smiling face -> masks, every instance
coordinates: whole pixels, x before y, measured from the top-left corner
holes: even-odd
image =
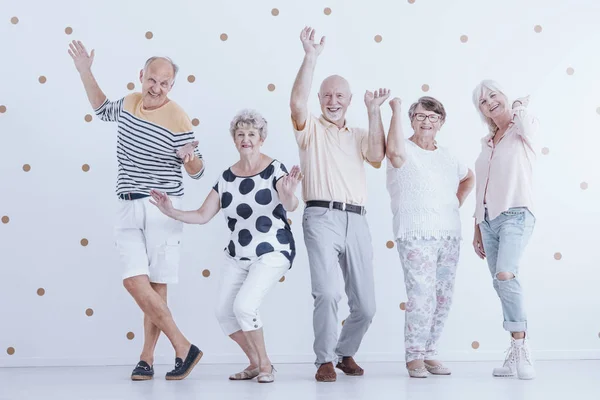
[[[434,111],[429,111],[424,108],[422,104],[418,104],[414,111],[411,121],[411,125],[417,137],[434,137],[440,129],[443,123],[442,117]]]
[[[347,81],[342,77],[335,75],[325,79],[322,84],[318,95],[320,102],[322,113],[325,119],[339,126],[340,127],[344,125],[346,112],[349,105],[350,105],[352,96],[350,91],[350,87]]]
[[[261,138],[259,129],[255,128],[249,124],[241,124],[241,126],[237,128],[234,134],[234,142],[237,149],[240,155],[246,155],[251,154],[256,152],[260,152],[260,149],[264,142],[264,138]]]
[[[142,98],[144,108],[150,110],[158,108],[165,104],[168,100],[167,96],[174,84],[174,69],[170,62],[164,59],[156,59],[144,70],[140,71],[140,81],[142,84]]]
[[[505,95],[500,92],[484,87],[480,96],[479,101],[479,108],[483,115],[488,118],[495,119],[508,111],[509,111],[508,105],[508,101]]]

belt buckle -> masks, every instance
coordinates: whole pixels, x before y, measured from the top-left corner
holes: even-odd
[[[360,214],[362,216],[366,215],[366,209],[363,205],[362,207],[361,205]]]
[[[330,201],[329,204],[328,209],[329,207],[329,211],[332,211],[333,209],[333,207],[334,201]]]
[[[131,195],[130,193],[126,193],[123,195],[125,200],[131,200]]]
[[[343,203],[342,201],[341,211],[346,211],[346,203]]]

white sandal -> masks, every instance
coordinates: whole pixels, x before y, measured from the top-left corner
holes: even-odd
[[[415,378],[427,378],[428,374],[428,371],[426,367],[420,367],[413,369],[409,369],[407,368],[409,376]]]
[[[447,367],[443,365],[442,364],[433,366],[426,363],[425,362],[425,367],[429,373],[433,374],[434,375],[451,375],[451,370]]]
[[[264,373],[262,372],[258,374],[258,378],[257,379],[258,383],[270,383],[274,382],[274,373],[275,369],[272,365],[271,368],[271,372],[269,373]]]
[[[258,367],[257,368],[249,370],[245,370],[241,372],[239,372],[229,377],[230,380],[249,380],[254,378],[258,376],[260,371]]]

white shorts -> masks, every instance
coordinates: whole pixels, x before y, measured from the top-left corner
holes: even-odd
[[[118,208],[115,229],[115,243],[123,270],[123,279],[141,275],[147,275],[151,283],[178,283],[178,271],[180,256],[180,244],[183,231],[183,223],[165,216],[158,208],[149,202],[150,197],[133,200],[118,199]],[[170,196],[175,208],[180,208],[182,197]]]

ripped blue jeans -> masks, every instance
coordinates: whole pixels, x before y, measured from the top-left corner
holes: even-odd
[[[491,275],[493,279],[493,285],[501,301],[504,318],[503,326],[506,331],[513,332],[527,332],[527,320],[523,302],[523,293],[518,274],[521,257],[533,231],[535,223],[535,216],[525,207],[509,208],[490,222],[486,208],[485,219],[480,224],[483,245]],[[510,273],[515,277],[507,280],[499,280],[497,275],[503,272]]]

